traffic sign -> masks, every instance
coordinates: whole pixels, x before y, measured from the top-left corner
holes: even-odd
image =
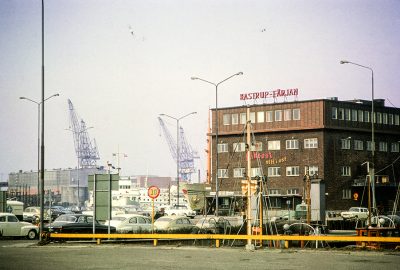
[[[150,186],[148,189],[148,196],[153,199],[156,199],[160,194],[160,189],[156,186]]]

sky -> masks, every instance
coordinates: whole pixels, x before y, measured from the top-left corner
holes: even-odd
[[[206,142],[208,110],[215,107],[215,87],[198,80],[190,80],[193,76],[217,83],[238,72],[243,72],[243,76],[235,76],[218,87],[218,107],[242,106],[241,93],[293,88],[299,88],[298,100],[305,100],[337,97],[341,100],[371,99],[371,71],[352,65],[341,65],[339,60],[346,60],[370,67],[374,70],[375,98],[385,99],[388,106],[400,107],[399,75],[400,51],[400,0],[271,0],[267,1],[247,0],[169,0],[136,1],[132,0],[44,0],[44,42],[45,98],[57,93],[61,95],[45,101],[45,169],[76,167],[77,161],[70,125],[67,99],[71,100],[77,113],[87,124],[90,138],[95,138],[100,156],[99,165],[104,165],[108,161],[122,168],[121,175],[143,175],[176,176],[176,166],[173,160],[157,119],[160,113],[178,118],[192,112],[198,112],[180,121],[190,145],[201,154],[197,164],[201,179],[205,178]],[[42,36],[41,0],[0,0],[0,123],[1,129],[0,152],[0,180],[7,179],[10,172],[37,170],[37,104],[18,98],[22,96],[41,102]],[[176,122],[166,118],[165,121],[175,139]],[[119,163],[112,153],[122,153]]]

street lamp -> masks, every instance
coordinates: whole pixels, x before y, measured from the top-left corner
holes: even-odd
[[[71,129],[71,128],[65,130],[67,130],[73,132],[77,137],[77,154],[77,162],[78,160],[77,167],[77,199],[78,205],[77,205],[80,211],[80,176],[79,176],[81,160],[80,158],[82,154],[81,151],[80,147],[81,135],[82,133],[87,131],[88,130],[93,128],[92,125],[91,127],[87,127],[81,130],[77,131]]]
[[[211,84],[215,86],[215,94],[216,106],[215,110],[216,114],[216,164],[215,162],[216,166],[215,172],[216,171],[215,175],[216,195],[216,200],[215,215],[218,216],[218,195],[219,189],[218,184],[218,129],[219,131],[218,122],[218,86],[222,83],[226,81],[235,76],[243,75],[243,72],[238,72],[217,83],[214,83],[204,79],[196,77],[191,77],[191,80],[198,80]]]
[[[40,199],[39,196],[39,189],[40,189],[39,185],[40,171],[40,106],[42,103],[43,102],[38,102],[26,97],[19,97],[19,99],[24,100],[26,100],[36,104],[38,107],[38,122],[37,126],[38,130],[37,139],[38,143],[37,148],[38,148],[37,157],[38,174],[37,179],[37,197],[36,204],[38,204]],[[53,94],[53,95],[43,100],[45,101],[53,97],[59,96],[58,92],[57,94]]]
[[[371,93],[372,97],[371,108],[371,140],[372,160],[372,166],[370,166],[370,171],[369,169],[372,192],[372,205],[374,211],[376,209],[375,194],[375,183],[374,178],[375,174],[374,169],[374,164],[375,146],[374,125],[375,125],[374,108],[374,73],[372,68],[370,67],[359,64],[345,60],[341,60],[339,64],[350,64],[358,66],[362,68],[367,69],[371,71]],[[371,211],[370,210],[369,216],[371,215]]]
[[[196,112],[192,112],[178,118],[176,118],[166,114],[160,114],[160,116],[164,116],[176,120],[177,124],[177,145],[176,149],[177,153],[177,204],[179,208],[179,165],[180,161],[179,150],[179,121],[184,118],[190,115],[198,113]]]

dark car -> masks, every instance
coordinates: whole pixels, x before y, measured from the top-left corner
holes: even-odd
[[[43,230],[52,233],[93,233],[93,216],[84,214],[65,214],[60,216],[56,219],[50,224],[45,227]],[[96,220],[95,223],[95,233],[108,233],[108,226],[101,224]],[[113,233],[116,231],[116,227],[110,226],[110,232]]]

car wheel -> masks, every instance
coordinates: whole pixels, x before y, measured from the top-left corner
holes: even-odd
[[[37,235],[37,232],[34,230],[30,230],[27,235],[27,239],[32,240],[36,239]]]

